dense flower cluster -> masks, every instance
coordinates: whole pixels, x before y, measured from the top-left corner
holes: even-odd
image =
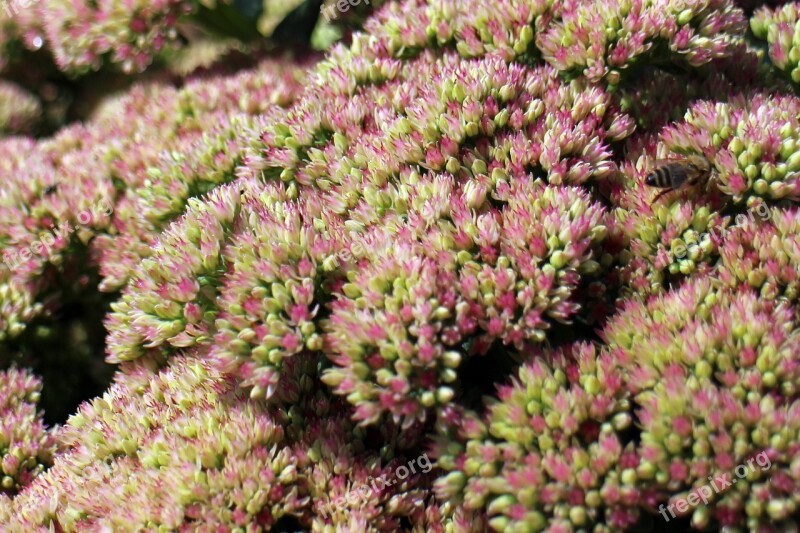
[[[705,272],[718,256],[722,232],[726,231],[729,221],[727,217],[722,217],[705,202],[686,201],[669,206],[659,205],[655,207],[644,205],[628,210],[619,208],[616,213],[621,229],[628,240],[629,248],[619,257],[624,265],[623,278],[635,292],[647,293],[656,292],[667,286],[669,281],[698,272]]]
[[[697,272],[708,272],[717,267],[721,275],[732,284],[745,283],[758,288],[767,283],[764,295],[778,295],[789,284],[794,260],[791,254],[775,267],[776,253],[787,246],[791,250],[792,215],[771,209],[769,202],[797,198],[798,171],[795,151],[798,101],[795,97],[768,98],[757,92],[746,104],[742,94],[734,94],[725,102],[704,101],[691,106],[684,120],[662,130],[660,144],[648,135],[637,137],[627,143],[628,160],[620,166],[622,178],[605,184],[616,207],[615,215],[624,239],[625,250],[620,253],[622,281],[636,293],[647,294],[661,291],[674,281]],[[682,158],[684,154],[702,154],[711,164],[711,175],[694,186],[662,194],[662,190],[644,185],[645,176],[665,160]],[[775,224],[779,221],[785,229],[773,239]]]
[[[0,133],[25,133],[32,130],[41,112],[41,106],[35,97],[17,85],[0,80]]]
[[[236,368],[245,385],[253,386],[252,395],[271,397],[277,388],[282,361],[304,350],[319,351],[323,345],[316,318],[322,300],[321,289],[325,262],[334,254],[337,241],[320,234],[314,226],[313,219],[322,220],[321,206],[313,196],[301,203],[290,200],[282,186],[267,188],[245,202],[241,217],[248,222],[248,231],[237,234],[224,254],[229,268],[228,275],[221,283],[218,302],[220,314],[216,324],[217,334],[214,338],[214,355],[229,363],[228,368]]]
[[[437,491],[442,497],[463,499],[466,509],[486,509],[491,527],[496,531],[517,530],[541,531],[548,527],[557,529],[590,528],[593,524],[606,523],[612,528],[623,529],[637,521],[636,503],[640,496],[636,488],[628,486],[620,476],[620,465],[632,451],[624,441],[624,434],[631,426],[630,401],[624,387],[624,375],[608,354],[601,355],[590,345],[576,345],[566,350],[536,355],[531,362],[520,369],[517,383],[500,388],[498,402],[490,407],[485,421],[469,415],[461,425],[465,446],[454,455],[451,448],[440,459],[440,464],[452,472],[437,481]]]
[[[666,128],[662,135],[666,146],[673,152],[704,154],[713,162],[717,187],[736,202],[745,202],[749,207],[759,198],[767,200],[800,199],[800,151],[796,150],[800,142],[800,98],[792,96],[757,94],[737,95],[726,103],[704,101],[694,104],[689,110],[684,121]]]
[[[143,70],[151,61],[153,54],[158,52],[177,38],[176,24],[179,18],[195,9],[194,2],[183,0],[167,0],[132,2],[107,1],[97,2],[50,0],[42,0],[38,3],[47,40],[51,47],[57,65],[64,70],[79,71],[99,68],[106,55],[112,62],[121,64],[123,71],[132,72]]]
[[[26,139],[10,138],[2,141],[4,179],[0,211],[5,222],[0,228],[5,276],[17,281],[6,289],[9,297],[4,299],[1,330],[19,332],[42,308],[37,302],[54,282],[46,274],[52,265],[65,272],[77,250],[89,247],[104,279],[101,288],[111,292],[127,282],[131,268],[152,253],[150,246],[169,221],[181,214],[188,200],[234,178],[234,170],[248,146],[248,132],[255,137],[260,120],[290,102],[302,79],[303,66],[283,65],[268,58],[252,69],[232,76],[210,76],[189,80],[181,90],[159,83],[138,86],[121,99],[106,103],[91,123],[67,127],[51,138],[35,143]],[[238,95],[242,89],[249,91],[246,99]]]
[[[248,401],[230,378],[195,357],[172,359],[166,368],[154,374],[142,366],[121,376],[104,396],[84,405],[57,436],[62,450],[53,467],[13,501],[14,514],[0,506],[0,523],[12,530],[34,530],[56,522],[63,531],[134,527],[174,529],[201,527],[267,529],[289,516],[313,531],[345,531],[354,526],[373,532],[397,531],[403,522],[410,524],[409,531],[482,531],[479,518],[453,506],[434,504],[429,486],[432,463],[417,460],[410,450],[418,438],[401,437],[394,428],[385,428],[382,438],[396,444],[383,446],[380,453],[369,448],[366,431],[356,428],[339,402],[328,397],[314,376],[317,358],[306,354],[293,359],[284,375],[284,395],[293,390],[294,405],[289,409],[268,410],[262,403]],[[411,476],[407,465],[420,463]]]
[[[66,269],[65,260],[72,242],[89,239],[90,227],[107,223],[111,184],[77,180],[65,183],[58,191],[56,183],[57,175],[53,148],[62,141],[69,143],[73,134],[84,130],[80,127],[64,133],[58,140],[38,144],[28,139],[14,138],[3,139],[0,148],[5,155],[3,165],[7,178],[1,186],[3,192],[0,209],[4,223],[0,231],[0,240],[3,244],[2,278],[7,285],[3,306],[2,336],[16,337],[43,308],[39,296],[48,290],[54,280],[45,275],[49,264]]]
[[[591,531],[658,530],[670,519],[694,529],[790,530],[797,527],[800,486],[800,319],[797,307],[800,254],[800,100],[745,31],[744,11],[732,1],[401,0],[387,3],[318,63],[278,53],[248,58],[245,44],[210,44],[102,101],[87,118],[44,138],[0,138],[0,366],[0,464],[0,529],[13,531],[126,529],[349,532]],[[40,20],[62,68],[78,74],[109,61],[140,71],[186,30],[183,16],[207,3],[42,0],[33,12],[51,7]],[[687,156],[704,158],[712,171],[697,182],[664,189],[646,178],[658,165]],[[38,109],[13,86],[1,84],[2,132],[35,132]],[[65,390],[82,385],[61,371],[71,365],[92,376],[115,370],[68,418],[46,418]],[[0,38],[35,48],[37,24],[16,13]],[[754,32],[786,47],[785,38],[759,32],[769,18],[794,16],[762,9],[751,22]]]
[[[291,513],[303,503],[293,484],[297,478],[295,459],[288,449],[275,449],[284,433],[258,406],[237,401],[230,385],[209,367],[193,360],[176,360],[172,365],[147,381],[145,387],[137,387],[135,379],[115,385],[103,396],[85,405],[71,420],[58,439],[65,448],[49,471],[35,480],[36,486],[15,501],[19,511],[6,519],[12,529],[21,530],[48,525],[53,519],[66,531],[100,528],[160,527],[170,529],[190,524],[241,526],[255,523],[267,528],[285,513]]]
[[[550,321],[569,321],[580,308],[572,297],[583,276],[599,272],[599,247],[606,235],[604,210],[573,189],[547,186],[520,177],[512,180],[503,210],[488,210],[475,221],[473,234],[436,235],[427,247],[399,237],[385,257],[362,270],[342,289],[346,297],[334,302],[328,330],[333,361],[342,368],[329,371],[324,379],[357,406],[356,418],[375,421],[384,409],[403,419],[424,418],[424,408],[447,403],[453,398],[458,366],[467,355],[480,354],[496,340],[512,346],[544,341]],[[466,218],[468,199],[444,188],[438,198],[451,203],[449,218],[455,222]],[[456,249],[436,250],[436,245],[452,241]],[[460,346],[473,338],[473,349],[466,353]]]
[[[800,22],[800,3],[791,2],[776,8],[763,7],[757,10],[751,20],[751,28],[756,37],[767,41],[769,48],[769,56],[774,66],[789,75],[793,82],[800,84],[800,31],[798,31],[798,22]]]
[[[633,479],[640,485],[674,500],[720,476],[732,477],[735,468],[761,452],[769,458],[770,468],[755,469],[737,481],[736,488],[715,495],[713,502],[693,510],[692,524],[701,529],[714,521],[723,527],[746,523],[750,529],[781,523],[790,526],[797,502],[797,415],[800,404],[796,387],[800,349],[796,309],[787,303],[759,298],[754,291],[717,289],[713,278],[699,278],[648,304],[635,303],[628,306],[604,329],[603,337],[612,353],[628,370],[627,387],[634,395],[637,419],[642,429]]]
[[[747,524],[750,529],[776,524],[790,525],[797,503],[797,417],[800,407],[796,386],[800,349],[796,311],[789,304],[759,299],[755,292],[718,290],[708,278],[699,278],[656,300],[628,305],[604,329],[605,348],[580,343],[563,350],[533,354],[511,385],[501,387],[485,418],[468,417],[462,424],[463,447],[442,451],[441,466],[453,471],[436,482],[440,495],[462,501],[467,509],[485,509],[495,530],[562,528],[566,530],[596,526],[612,531],[650,524],[659,507],[686,497],[712,480],[732,479],[736,467],[761,454],[758,465],[738,480],[736,490],[721,492],[688,513],[695,528]]]
[[[230,229],[241,207],[239,190],[235,187],[226,186],[217,189],[203,202],[190,202],[190,210],[179,222],[162,234],[152,257],[143,260],[123,299],[115,303],[107,326],[110,332],[109,343],[109,355],[112,362],[130,360],[142,355],[141,347],[154,348],[166,342],[174,346],[189,347],[209,334],[205,327],[203,310],[198,301],[213,299],[215,288],[223,271],[221,252],[221,243]]]
[[[639,64],[660,64],[678,60],[694,68],[714,60],[740,54],[747,22],[743,13],[731,0],[716,0],[712,2],[671,2],[659,0],[590,3],[541,0],[530,2],[501,2],[489,4],[475,0],[457,3],[443,1],[426,4],[420,0],[409,0],[384,9],[366,25],[377,40],[368,45],[374,52],[383,49],[391,56],[407,55],[431,45],[453,47],[464,57],[494,56],[509,61],[516,59],[526,60],[540,56],[560,71],[570,75],[583,75],[595,81],[605,78],[614,86],[624,74]]]
[[[115,132],[113,139],[95,146],[97,155],[105,164],[103,171],[108,178],[121,180],[126,190],[117,202],[113,224],[116,230],[98,238],[96,247],[101,253],[100,270],[104,278],[102,288],[107,291],[118,289],[127,282],[131,271],[142,259],[152,253],[151,247],[160,231],[183,212],[189,199],[203,195],[216,186],[234,180],[236,166],[242,162],[245,153],[266,119],[291,103],[303,81],[303,65],[283,65],[274,59],[266,59],[253,68],[231,76],[212,74],[191,79],[179,90],[163,85],[141,86],[118,101],[109,103],[98,113],[96,124],[100,131]],[[148,143],[138,141],[147,135]]]
[[[612,188],[612,200],[617,207],[614,212],[616,220],[615,228],[621,234],[623,245],[618,257],[621,264],[621,280],[633,293],[644,294],[656,293],[669,287],[670,283],[687,276],[708,271],[719,257],[719,247],[731,222],[731,217],[722,215],[720,209],[722,202],[719,194],[703,183],[663,195],[661,190],[645,185],[645,178],[664,158],[658,159],[656,155],[666,156],[664,145],[655,146],[652,142],[645,142],[642,155],[636,155],[635,142],[630,142],[629,147],[629,160],[620,166],[623,181]]]
[[[537,44],[545,59],[561,71],[573,74],[581,74],[594,81],[606,77],[611,84],[616,85],[626,69],[630,69],[638,62],[657,64],[672,57],[679,57],[689,65],[698,66],[730,55],[741,42],[746,23],[742,11],[730,0],[716,0],[709,2],[673,2],[661,0],[627,1],[606,0],[599,2],[555,3],[554,23],[537,37]]]
[[[762,297],[770,299],[783,296],[795,302],[800,294],[798,285],[800,264],[800,221],[797,209],[787,210],[773,209],[768,211],[760,211],[767,216],[757,216],[752,219],[746,217],[729,235],[720,250],[719,276],[722,281],[732,286],[744,285],[759,290]]]
[[[30,484],[32,480],[51,464],[56,447],[53,435],[46,431],[36,404],[39,398],[42,382],[27,372],[13,368],[0,373],[0,493],[14,493]]]
[[[396,371],[405,383],[393,393],[402,403],[378,408],[374,390],[350,398],[359,405],[358,418],[373,420],[385,409],[406,420],[424,416],[424,408],[449,401],[460,355],[446,355],[446,347],[477,338],[475,353],[480,353],[496,339],[512,345],[543,340],[548,320],[567,321],[580,309],[571,299],[583,276],[598,274],[606,213],[575,188],[546,187],[524,175],[526,169],[543,169],[551,184],[579,184],[610,172],[609,151],[591,131],[611,140],[623,137],[633,128],[629,118],[613,109],[609,96],[599,88],[558,83],[547,68],[528,73],[491,59],[462,66],[451,57],[439,60],[424,56],[405,72],[386,72],[399,80],[365,88],[365,99],[374,100],[393,89],[421,96],[415,102],[367,108],[321,87],[318,93],[307,93],[286,116],[276,115],[262,137],[266,147],[248,152],[243,179],[258,180],[280,168],[281,186],[266,186],[256,202],[245,200],[233,219],[240,193],[255,186],[248,181],[226,186],[223,201],[213,194],[198,210],[162,235],[154,257],[138,266],[128,290],[109,321],[109,351],[114,361],[133,359],[156,347],[180,348],[212,341],[215,355],[231,362],[255,396],[273,396],[282,360],[304,349],[322,350],[321,328],[314,317],[326,299],[319,287],[347,276],[342,297],[331,303],[328,353],[343,369],[325,377],[342,394],[391,382]],[[397,322],[405,332],[385,346],[387,365],[407,349],[401,345],[424,334],[432,346],[419,363],[410,351],[399,357],[413,361],[407,370],[373,367],[377,374],[363,375],[354,383],[348,376],[375,355],[367,331],[383,328],[391,316],[362,317],[367,287],[380,291],[396,283],[413,293],[412,283],[425,292],[404,302],[411,309],[433,297],[440,303]],[[457,281],[466,297],[447,296],[428,284],[431,276],[438,277],[443,288]],[[397,226],[407,218],[406,230],[399,234],[376,234],[366,229]],[[415,75],[423,67],[439,72],[429,81]],[[490,195],[507,206],[496,210],[486,201]],[[418,163],[436,173],[422,176],[413,169]],[[341,248],[351,248],[347,261],[337,255]],[[435,316],[449,324],[438,326],[427,323]],[[541,194],[541,203],[530,205],[527,199]],[[316,120],[333,122],[309,125],[311,112]],[[491,113],[493,120],[469,121]],[[353,114],[337,110],[346,104]],[[407,268],[413,281],[403,281]],[[347,208],[357,215],[344,218]],[[459,147],[470,142],[479,148]]]

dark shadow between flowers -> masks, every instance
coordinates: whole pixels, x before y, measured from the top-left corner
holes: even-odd
[[[305,531],[297,518],[289,515],[281,517],[271,528],[270,533],[305,533]]]
[[[45,308],[43,315],[30,322],[22,334],[0,346],[0,362],[4,368],[10,365],[29,368],[42,379],[43,384],[39,406],[44,413],[44,420],[49,425],[64,423],[77,409],[81,403],[103,393],[111,382],[115,367],[104,362],[105,330],[102,321],[116,295],[100,293],[97,288],[100,278],[96,268],[85,266],[89,263],[87,246],[79,246],[62,266],[48,265],[42,277],[45,288],[39,297]]]

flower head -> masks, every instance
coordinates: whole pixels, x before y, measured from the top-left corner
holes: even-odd
[[[26,371],[11,369],[0,373],[0,493],[13,494],[27,486],[51,464],[56,448],[55,438],[45,427],[36,406],[40,396],[41,381]]]
[[[7,133],[24,133],[33,130],[41,113],[41,106],[37,98],[15,84],[3,81],[0,85],[0,132]]]
[[[769,56],[774,66],[788,75],[794,83],[800,84],[800,48],[797,43],[800,39],[797,24],[800,19],[800,2],[786,2],[784,5],[772,8],[767,6],[763,6],[756,10],[750,21],[751,29],[757,38],[767,41],[769,48]]]
[[[241,527],[256,523],[268,528],[284,514],[297,511],[305,502],[298,492],[296,459],[288,448],[278,448],[285,435],[262,408],[243,400],[233,391],[232,384],[206,363],[190,359],[175,359],[169,367],[145,380],[144,387],[132,387],[121,380],[100,398],[84,405],[69,421],[58,438],[65,448],[47,474],[36,478],[35,484],[11,503],[12,515],[0,517],[5,528],[30,529],[56,522],[63,530],[159,526],[174,529],[200,523],[224,528]]]
[[[672,55],[695,67],[729,55],[743,39],[745,20],[741,11],[729,0],[716,0],[712,2],[669,2],[665,0],[643,0],[628,2],[610,0],[593,3],[575,2],[557,3],[558,9],[554,9],[554,22],[538,35],[536,42],[545,59],[559,70],[572,74],[581,74],[594,81],[606,78],[613,86],[618,83],[621,76],[638,62],[662,61]]]
[[[740,95],[725,103],[701,100],[690,108],[683,122],[668,127],[662,134],[664,142],[671,150],[681,153],[707,153],[713,164],[719,190],[737,202],[745,202],[749,207],[759,199],[775,201],[800,198],[800,153],[796,151],[800,129],[800,99],[794,96],[756,94]]]
[[[168,0],[124,2],[109,1],[101,2],[50,0],[41,0],[39,13],[42,18],[45,33],[58,65],[62,70],[76,72],[98,69],[107,55],[113,63],[119,63],[125,72],[139,72],[149,65],[153,56],[165,47],[177,41],[177,32],[175,26],[180,16],[190,13],[196,7],[193,2],[182,0]]]

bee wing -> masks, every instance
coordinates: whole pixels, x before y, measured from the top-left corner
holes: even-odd
[[[661,160],[657,160],[654,169],[668,167],[670,168],[670,173],[673,178],[676,187],[680,186],[687,183],[694,183],[706,174],[701,165],[695,156],[687,156],[679,158]]]
[[[649,165],[647,165],[645,172],[645,176],[653,173],[657,170],[664,167],[669,166],[676,165],[681,165],[687,163],[685,158],[680,159],[674,158],[672,159],[656,159],[651,161]]]
[[[680,157],[675,157],[667,159],[655,159],[650,167],[654,170],[654,169],[673,164],[685,164],[689,163],[689,158],[684,156]]]

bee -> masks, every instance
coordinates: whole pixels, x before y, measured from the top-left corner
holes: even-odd
[[[44,195],[47,196],[54,194],[57,190],[58,186],[56,183],[45,188],[43,192]]]
[[[680,159],[658,161],[656,168],[645,177],[645,184],[651,187],[665,189],[657,195],[651,203],[652,206],[663,195],[680,188],[697,185],[703,183],[709,184],[712,171],[711,164],[705,157],[697,155],[690,155]]]

